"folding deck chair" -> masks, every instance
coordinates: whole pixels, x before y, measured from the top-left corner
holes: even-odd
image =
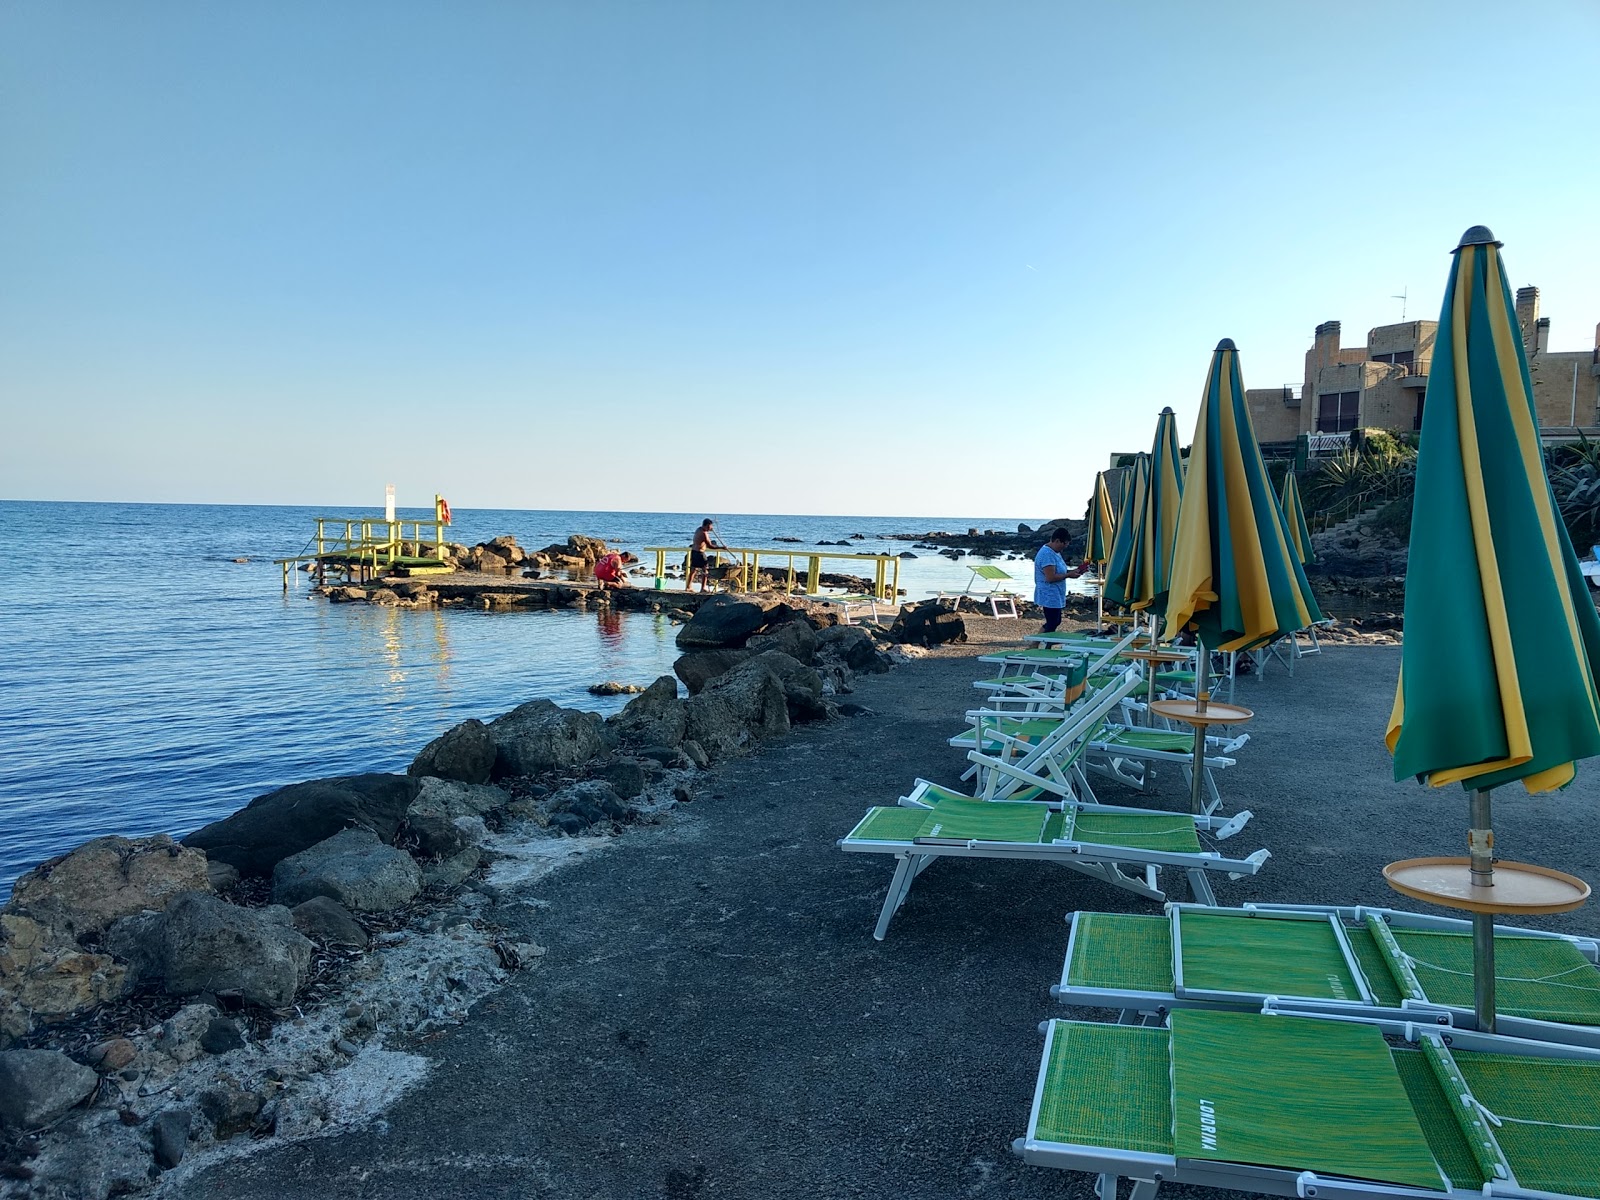
[[[972,573],[966,589],[959,593],[939,593],[939,599],[952,599],[958,612],[964,600],[971,600],[976,605],[988,604],[993,618],[1019,618],[1015,602],[1020,596],[1010,588],[1018,581],[1002,568],[989,564],[980,564],[967,567]],[[973,588],[981,581],[989,582],[988,590],[975,592]]]
[[[1061,980],[1050,991],[1065,1003],[1109,1007],[1155,1019],[1179,1007],[1203,1007],[1255,1011],[1301,1010],[1349,1016],[1372,1016],[1454,1028],[1474,1028],[1472,924],[1468,920],[1364,907],[1257,905],[1236,909],[1171,904],[1165,916],[1075,913]],[[1498,1009],[1497,1034],[1600,1048],[1600,944],[1553,933],[1497,925],[1495,939]]]
[[[1167,1027],[1051,1020],[1044,1025],[1045,1045],[1026,1134],[1012,1144],[1015,1152],[1032,1164],[1096,1173],[1099,1200],[1117,1200],[1121,1178],[1133,1180],[1131,1200],[1154,1200],[1163,1183],[1200,1185],[1248,1193],[1327,1200],[1352,1198],[1507,1197],[1549,1200],[1600,1196],[1600,1051],[1464,1031],[1443,1031],[1409,1022],[1181,1009],[1172,1013]]]
[[[869,619],[876,623],[880,620],[879,606],[888,603],[878,599],[875,595],[847,593],[825,594],[808,594],[805,599],[824,604],[838,611],[841,625],[853,625],[852,616]]]
[[[902,798],[900,807],[873,807],[838,844],[843,851],[888,854],[898,861],[872,936],[881,941],[918,875],[939,858],[994,858],[1055,863],[1157,901],[1165,898],[1158,884],[1160,867],[1169,866],[1185,872],[1193,895],[1204,903],[1216,902],[1208,875],[1221,871],[1233,877],[1255,874],[1270,856],[1264,849],[1238,860],[1201,848],[1200,835],[1219,841],[1239,831],[1252,815],[1245,811],[1229,821],[1168,812],[1072,803],[1055,806],[1023,800],[983,801],[919,780],[911,796]]]

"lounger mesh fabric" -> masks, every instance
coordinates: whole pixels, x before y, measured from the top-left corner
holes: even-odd
[[[870,809],[861,822],[847,835],[849,839],[860,841],[908,841],[917,836],[927,818],[927,810],[895,807],[875,807]]]
[[[1573,945],[1562,940],[1497,936],[1495,942],[1497,1007],[1504,1014],[1585,1025],[1600,1025],[1600,971]],[[1474,1004],[1472,943],[1469,935],[1397,929],[1392,931],[1419,983],[1432,1001],[1470,1010]]]
[[[940,801],[927,813],[917,837],[1028,843],[1038,843],[1042,840],[1048,811],[1038,805],[991,802],[951,797]]]
[[[1445,1184],[1380,1031],[1373,1026],[1277,1018],[1223,1011],[1181,1009],[1170,1018],[1175,1155],[1183,1157],[1302,1169],[1442,1191]]]
[[[1081,913],[1075,918],[1072,960],[1068,967],[1067,980],[1070,985],[1082,987],[1121,988],[1167,993],[1173,989],[1173,973],[1170,966],[1171,933],[1168,919],[1163,916]]]
[[[1501,1122],[1492,1130],[1519,1183],[1525,1188],[1600,1196],[1600,1064],[1493,1054],[1456,1055],[1456,1063],[1478,1102]]]
[[[1400,1007],[1404,995],[1395,980],[1388,957],[1376,943],[1372,934],[1364,925],[1347,925],[1345,929],[1346,938],[1367,981],[1370,990],[1378,1004],[1387,1007]]]
[[[1101,730],[1094,735],[1093,740],[1112,746],[1120,746],[1138,750],[1147,750],[1177,753],[1192,753],[1194,747],[1193,734],[1171,731],[1123,728],[1111,730]]]
[[[1361,998],[1361,989],[1350,968],[1331,922],[1264,918],[1231,914],[1208,914],[1186,909],[1179,918],[1183,981],[1186,990],[1224,991],[1302,997],[1355,1002]]]
[[[1070,1144],[1107,1145],[1148,1153],[1169,1154],[1173,1151],[1168,1033],[1163,1028],[1125,1025],[1055,1022],[1050,1056],[1035,1131],[1039,1139]]]
[[[1181,814],[1161,815],[1091,812],[1075,809],[1070,825],[1060,836],[1064,839],[1126,848],[1178,853],[1199,853],[1201,849],[1193,820]]]
[[[1479,1189],[1485,1181],[1485,1177],[1455,1115],[1451,1110],[1451,1100],[1445,1093],[1437,1075],[1419,1050],[1391,1048],[1392,1059],[1436,1160],[1455,1186],[1470,1189]]]

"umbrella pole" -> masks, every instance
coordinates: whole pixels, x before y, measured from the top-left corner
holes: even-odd
[[[1194,758],[1191,774],[1191,807],[1194,814],[1202,814],[1203,759],[1206,740],[1206,726],[1204,721],[1209,695],[1209,654],[1202,639],[1197,638],[1196,691],[1197,711],[1201,721],[1195,728]]]
[[[1496,1007],[1496,979],[1494,957],[1494,914],[1490,912],[1473,912],[1474,990],[1475,1013],[1479,1032],[1495,1033]],[[1478,789],[1471,792],[1469,837],[1470,875],[1473,889],[1493,887],[1493,842],[1490,789]]]

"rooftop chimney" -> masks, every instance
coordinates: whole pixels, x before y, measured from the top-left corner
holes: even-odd
[[[1549,347],[1550,318],[1540,318],[1535,322],[1532,354],[1539,354],[1547,352]]]
[[[1529,353],[1534,352],[1534,338],[1535,326],[1538,319],[1538,306],[1539,291],[1537,287],[1529,286],[1518,289],[1515,301],[1516,314],[1525,349]]]

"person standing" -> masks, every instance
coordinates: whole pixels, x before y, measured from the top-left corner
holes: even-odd
[[[1035,581],[1034,602],[1044,611],[1045,619],[1041,632],[1052,633],[1060,627],[1066,596],[1065,580],[1082,576],[1088,564],[1069,569],[1064,558],[1069,536],[1065,528],[1057,527],[1050,532],[1047,543],[1040,547],[1035,556]]]
[[[690,557],[690,569],[685,589],[692,591],[696,574],[700,575],[702,593],[709,589],[710,560],[707,552],[714,548],[724,548],[714,538],[714,521],[710,518],[706,518],[694,534],[691,544]]]

